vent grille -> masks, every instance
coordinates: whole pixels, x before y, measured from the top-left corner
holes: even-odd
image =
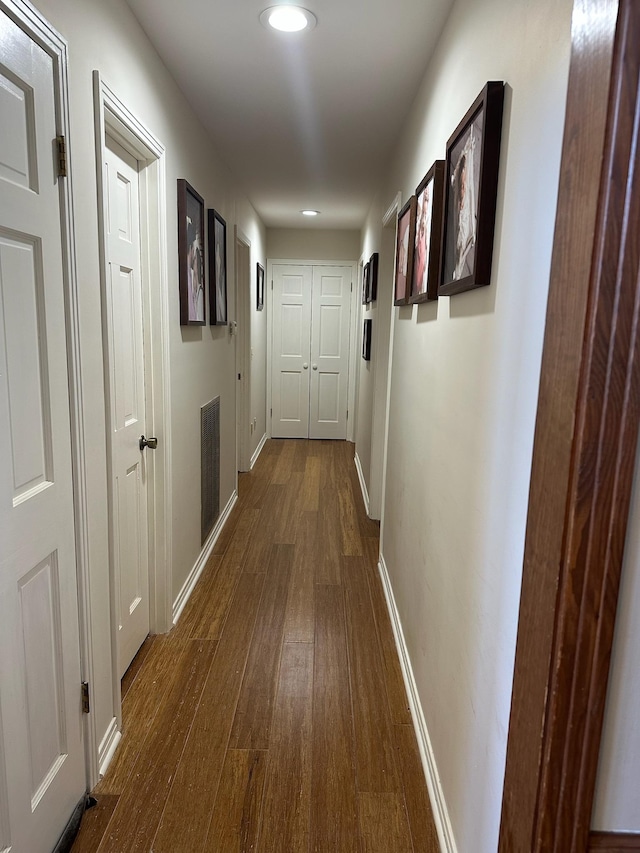
[[[218,396],[201,408],[201,541],[203,545],[218,519],[220,511],[220,397]]]

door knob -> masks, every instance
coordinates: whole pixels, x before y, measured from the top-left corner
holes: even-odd
[[[307,370],[308,369],[308,365],[307,363],[303,363],[303,369]]]
[[[312,368],[314,371],[318,369],[318,368],[317,364],[314,364],[313,363]]]
[[[156,437],[151,437],[148,439],[142,434],[139,439],[139,447],[141,452],[146,446],[154,450],[157,448],[158,440]]]

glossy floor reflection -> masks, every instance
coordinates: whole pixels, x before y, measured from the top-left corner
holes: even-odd
[[[87,813],[72,853],[200,853],[205,850],[235,853],[437,853],[439,848],[377,565],[379,526],[366,517],[353,461],[354,446],[345,442],[270,440],[251,473],[240,476],[239,499],[177,626],[170,634],[147,639],[123,680],[123,737],[108,772],[95,791],[99,806]]]

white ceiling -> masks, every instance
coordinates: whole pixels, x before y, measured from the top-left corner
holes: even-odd
[[[298,34],[284,34],[263,28],[258,15],[274,1],[243,0],[127,0],[132,9],[208,131],[223,161],[231,168],[267,227],[361,228],[373,196],[380,183],[452,0],[309,0],[301,3],[318,17],[316,29]],[[310,207],[322,210],[314,221],[300,215],[299,210]]]

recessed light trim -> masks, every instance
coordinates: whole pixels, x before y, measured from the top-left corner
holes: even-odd
[[[260,18],[261,23],[266,27],[275,29],[279,31],[290,33],[311,29],[316,26],[317,19],[313,13],[301,7],[294,5],[278,5],[267,8],[261,13]]]
[[[320,211],[312,209],[304,209],[300,211],[302,215],[310,217],[314,217],[319,215]]]

